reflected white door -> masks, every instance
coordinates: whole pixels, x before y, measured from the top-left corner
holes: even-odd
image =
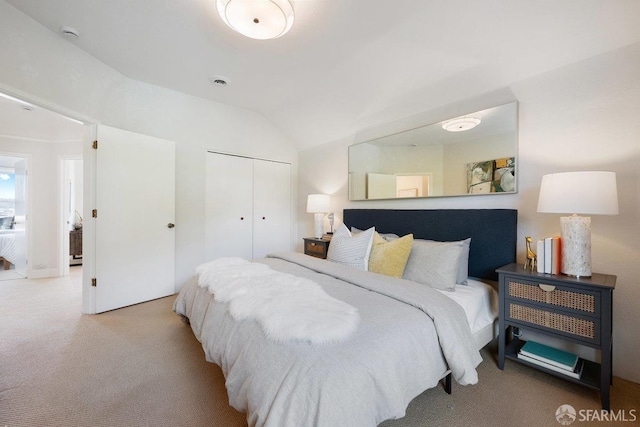
[[[23,159],[15,163],[15,226],[15,247],[16,253],[14,266],[15,272],[27,278],[27,247],[26,230],[28,218],[26,214],[27,202],[27,181],[28,177],[27,170],[27,160]]]
[[[171,295],[175,289],[175,238],[173,225],[175,221],[175,146],[174,142],[98,125],[98,147],[96,155],[96,201],[97,217],[95,221],[95,273],[96,277],[95,304],[97,313]]]
[[[366,199],[387,199],[396,198],[396,191],[397,186],[396,181],[396,176],[391,174],[367,173],[367,192]]]

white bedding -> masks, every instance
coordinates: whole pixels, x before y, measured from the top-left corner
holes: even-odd
[[[456,285],[454,293],[450,291],[438,290],[444,295],[461,305],[465,312],[472,334],[476,334],[493,324],[498,317],[499,303],[497,291],[490,285],[479,280],[468,278],[468,285]]]
[[[2,257],[6,260],[15,265],[16,252],[15,245],[15,230],[0,230],[0,257]]]
[[[409,402],[421,392],[437,384],[449,370],[461,385],[477,383],[476,367],[481,360],[462,308],[439,293],[420,284],[357,270],[299,254],[282,254],[282,259],[269,258],[261,261],[279,270],[317,281],[328,294],[357,308],[362,320],[355,334],[348,340],[337,344],[314,346],[307,342],[280,343],[265,337],[256,321],[233,321],[226,305],[216,302],[208,292],[195,283],[185,286],[176,300],[173,310],[189,319],[196,337],[202,342],[207,360],[219,364],[225,376],[230,405],[246,414],[250,426],[330,426],[371,427],[386,419],[402,417]]]

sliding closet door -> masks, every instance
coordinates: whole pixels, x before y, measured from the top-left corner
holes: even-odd
[[[216,153],[206,153],[205,215],[205,259],[210,260],[221,257],[237,256],[246,259],[252,259],[253,177],[253,159]]]
[[[260,258],[272,252],[287,251],[291,250],[291,222],[290,218],[291,202],[290,179],[291,169],[290,164],[268,161],[254,160],[254,239],[253,258]]]

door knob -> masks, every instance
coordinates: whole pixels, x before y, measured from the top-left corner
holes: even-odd
[[[169,228],[174,228],[175,226],[176,225],[172,223],[168,223],[167,226]]]

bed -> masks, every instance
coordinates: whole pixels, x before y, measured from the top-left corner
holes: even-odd
[[[375,426],[383,420],[402,417],[410,401],[423,391],[436,386],[444,379],[446,389],[450,392],[452,376],[461,385],[477,383],[476,367],[481,361],[479,349],[493,338],[495,311],[491,314],[492,290],[486,284],[496,279],[495,268],[515,261],[517,212],[513,210],[348,210],[344,211],[344,223],[353,229],[366,230],[373,226],[379,234],[403,236],[412,232],[414,238],[444,242],[471,240],[468,250],[468,277],[466,285],[456,285],[456,290],[434,289],[412,280],[378,274],[297,253],[277,253],[248,264],[257,274],[267,269],[275,276],[281,274],[318,285],[329,299],[354,310],[340,312],[341,321],[331,339],[321,340],[337,324],[316,322],[317,329],[292,339],[277,334],[293,334],[307,319],[295,318],[317,309],[313,304],[296,302],[297,312],[278,317],[274,333],[273,324],[248,316],[250,304],[239,305],[234,299],[225,300],[225,295],[254,295],[268,288],[265,276],[256,276],[258,284],[241,292],[229,286],[239,278],[236,267],[237,260],[216,260],[207,265],[233,273],[224,280],[204,268],[180,291],[173,309],[186,320],[203,346],[207,360],[220,366],[225,376],[230,405],[246,414],[249,426],[332,426],[336,425]],[[285,303],[289,295],[269,296],[253,302],[255,311],[263,313],[272,302]],[[357,324],[345,333],[343,325],[349,324],[355,311]],[[324,306],[324,296],[315,304],[334,314],[334,306]],[[209,277],[219,286],[199,284]]]
[[[15,231],[12,229],[4,230],[6,229],[0,229],[0,261],[2,261],[4,270],[9,270],[12,264],[15,264]]]

